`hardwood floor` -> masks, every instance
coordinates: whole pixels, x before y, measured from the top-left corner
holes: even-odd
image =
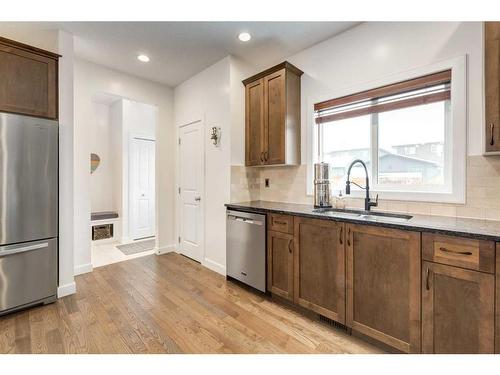
[[[379,349],[345,333],[304,316],[260,294],[255,293],[231,282],[227,282],[225,278],[178,254],[172,253],[160,256],[153,255],[97,268],[92,273],[76,276],[77,294],[60,299],[55,303],[0,317],[0,353],[381,353]]]

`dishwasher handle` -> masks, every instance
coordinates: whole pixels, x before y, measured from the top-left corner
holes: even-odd
[[[251,219],[243,217],[230,214],[228,214],[227,217],[228,220],[232,220],[245,223],[248,224],[261,225],[265,224],[262,221]]]

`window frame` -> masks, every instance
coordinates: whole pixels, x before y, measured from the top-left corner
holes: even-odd
[[[318,138],[315,131],[314,105],[328,100],[332,98],[338,98],[369,90],[372,90],[404,81],[414,79],[445,70],[451,70],[451,93],[450,110],[448,118],[450,123],[445,125],[445,141],[451,143],[442,151],[448,153],[444,158],[450,160],[451,167],[444,171],[450,175],[445,177],[445,181],[452,181],[446,190],[438,191],[418,191],[396,187],[372,184],[370,191],[375,194],[379,194],[379,198],[388,200],[421,201],[445,203],[465,203],[466,181],[467,129],[466,57],[466,56],[463,55],[399,73],[384,77],[378,80],[339,90],[332,93],[326,93],[320,96],[307,98],[307,119],[306,123],[307,155],[307,184],[306,189],[307,195],[313,195],[313,164],[318,145]],[[357,198],[364,197],[365,191],[353,189],[350,196]],[[373,146],[373,137],[378,137],[377,127],[371,126],[371,141]],[[371,158],[378,157],[378,149],[371,148]],[[374,173],[378,172],[375,167],[376,163],[372,163]]]

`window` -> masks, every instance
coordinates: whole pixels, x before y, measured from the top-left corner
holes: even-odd
[[[423,194],[415,200],[444,201],[458,201],[463,199],[461,189],[454,189],[454,183],[461,175],[457,168],[461,166],[461,162],[453,163],[453,156],[461,147],[454,150],[453,142],[459,136],[452,128],[452,69],[447,69],[396,83],[318,103],[314,107],[314,152],[312,163],[320,160],[331,164],[332,189],[337,191],[345,188],[348,167],[353,160],[360,159],[367,165],[372,191],[387,193],[383,198],[404,199],[415,199],[407,193]],[[363,186],[365,177],[363,168],[358,165],[351,170],[351,180]],[[433,197],[424,195],[439,194]],[[406,193],[406,195],[396,194],[390,193]]]

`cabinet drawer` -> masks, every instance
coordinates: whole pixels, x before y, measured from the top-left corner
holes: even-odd
[[[477,240],[460,237],[446,236],[427,233],[423,233],[422,241],[423,245],[423,252],[422,256],[424,260],[485,272],[494,273],[495,268],[494,264],[495,260],[495,243],[490,241]]]
[[[268,214],[268,230],[270,230],[284,233],[293,234],[293,216],[276,214]]]

